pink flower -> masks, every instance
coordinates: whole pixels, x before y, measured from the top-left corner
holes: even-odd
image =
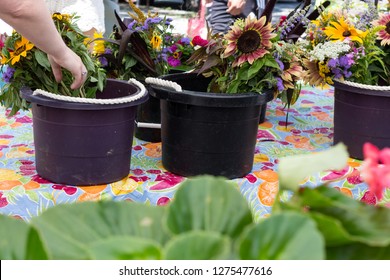
[[[208,41],[202,38],[198,35],[196,36],[192,39],[192,42],[191,42],[193,46],[199,46],[203,47],[207,45],[208,43]]]
[[[385,189],[390,187],[390,148],[385,148],[380,150],[374,145],[370,143],[365,143],[363,146],[364,161],[362,165],[361,173],[363,180],[367,183],[369,187],[369,191],[374,194],[378,201],[382,200],[383,194]]]

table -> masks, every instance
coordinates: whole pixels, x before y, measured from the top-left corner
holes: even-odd
[[[167,172],[161,165],[161,143],[149,143],[134,138],[130,172],[129,177],[111,184],[86,187],[79,187],[54,184],[38,176],[35,169],[31,111],[20,112],[15,116],[9,118],[5,109],[0,107],[0,214],[14,216],[27,221],[49,208],[62,203],[72,203],[84,201],[110,200],[124,200],[155,205],[165,205],[173,198],[179,184],[186,178]],[[278,187],[277,165],[280,157],[323,150],[332,144],[333,128],[333,88],[323,89],[304,87],[298,102],[290,108],[288,122],[286,128],[286,111],[280,101],[275,100],[268,103],[266,121],[259,128],[252,172],[243,178],[234,180],[250,206],[256,221],[269,215]],[[307,186],[314,187],[326,182],[331,186],[356,199],[361,199],[367,189],[367,185],[361,180],[359,173],[360,161],[351,159],[343,170],[325,172],[312,175],[302,183]]]

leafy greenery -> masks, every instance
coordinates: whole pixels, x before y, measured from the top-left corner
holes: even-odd
[[[56,83],[47,55],[18,33],[14,32],[9,36],[2,39],[0,46],[2,46],[0,54],[1,61],[0,66],[3,73],[3,80],[7,82],[1,90],[0,99],[1,104],[8,108],[12,108],[11,115],[15,114],[20,109],[28,109],[29,105],[25,100],[21,98],[19,93],[21,88],[25,86],[34,89],[40,89],[57,94],[71,96],[94,98],[98,90],[102,91],[104,87],[106,79],[106,75],[98,60],[88,52],[88,39],[79,29],[76,24],[77,17],[63,14],[53,14],[53,20],[58,31],[69,48],[73,50],[82,60],[88,71],[87,80],[81,88],[76,90],[71,90],[70,87],[73,81],[73,77],[71,73],[63,68],[63,79],[60,83]]]

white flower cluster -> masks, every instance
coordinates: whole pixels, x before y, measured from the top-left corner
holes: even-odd
[[[350,46],[348,42],[344,41],[337,41],[335,42],[329,41],[324,43],[320,43],[309,53],[309,57],[311,61],[315,60],[320,62],[324,62],[325,60],[326,59],[331,58],[335,59],[339,57],[341,53],[345,53],[349,51],[350,50]]]

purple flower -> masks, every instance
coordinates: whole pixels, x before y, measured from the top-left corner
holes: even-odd
[[[283,62],[281,62],[279,58],[275,58],[275,59],[279,66],[282,71],[284,70],[284,66]]]
[[[339,59],[339,65],[342,67],[348,67],[349,69],[350,64],[351,66],[350,59],[350,58],[346,56],[341,56]]]
[[[100,64],[101,62],[102,67],[107,67],[108,65],[108,61],[106,57],[102,56],[100,56],[99,58]],[[112,50],[108,48],[106,48],[104,52],[104,54],[111,54],[112,52]]]
[[[128,26],[128,29],[133,29],[133,28],[136,23],[136,21],[134,20],[130,22]]]
[[[153,18],[149,18],[146,20],[150,19],[150,22],[153,24],[157,24],[161,22],[163,20],[159,17],[155,17]]]
[[[184,37],[179,40],[179,44],[189,45],[191,41],[191,39],[187,37]]]
[[[332,60],[331,58],[328,62],[328,67],[333,68],[335,68],[337,65],[337,60],[332,58]]]
[[[341,70],[339,68],[335,68],[331,70],[333,71],[331,72],[333,72],[335,76],[333,76],[337,79],[340,79],[342,77]]]
[[[169,57],[167,60],[168,64],[173,67],[176,67],[180,65],[181,64],[180,59],[177,59],[173,57]]]
[[[168,48],[169,50],[169,52],[173,53],[177,50],[177,46],[175,45],[173,45]]]
[[[10,83],[12,79],[15,72],[15,69],[11,67],[7,67],[5,72],[3,72],[2,78],[6,83]]]
[[[279,91],[284,91],[284,88],[283,81],[280,77],[276,77],[277,83],[278,92]]]

